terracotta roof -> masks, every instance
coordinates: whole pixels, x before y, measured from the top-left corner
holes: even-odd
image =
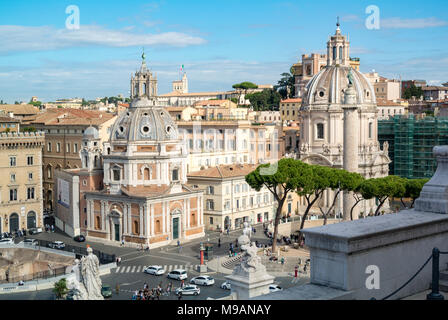
[[[222,94],[226,92],[207,92],[189,93],[172,92],[170,93],[160,95],[160,97],[164,97],[179,96],[185,97],[194,96],[216,96]]]
[[[129,104],[127,103],[120,103],[117,105],[122,106],[128,108],[129,108]]]
[[[2,110],[6,112],[12,112],[17,115],[33,115],[38,113],[40,109],[32,105],[27,104],[23,105],[14,105],[7,104],[5,105],[0,105],[0,110]]]
[[[380,106],[401,106],[401,104],[395,102],[390,100],[378,99],[377,100],[377,105]]]
[[[302,99],[300,98],[297,98],[293,99],[286,99],[281,101],[281,103],[301,103],[302,101]]]
[[[30,121],[31,124],[58,125],[99,125],[113,118],[115,115],[108,113],[95,110],[84,110],[67,108],[63,109],[49,109],[42,113],[37,116],[35,120]]]
[[[425,86],[420,88],[422,88],[422,90],[427,91],[433,91],[437,90],[438,91],[443,91],[448,90],[448,87],[440,86]]]
[[[12,122],[16,123],[21,121],[19,120],[8,116],[4,116],[0,115],[0,122],[4,123],[7,122]]]
[[[230,100],[204,100],[202,101],[196,101],[198,102],[194,103],[194,106],[206,106],[208,105],[217,106],[215,105],[219,106],[223,104],[228,102]]]
[[[244,164],[235,164],[233,165],[221,165],[217,167],[213,167],[199,171],[190,173],[187,176],[192,178],[195,177],[222,178],[227,178],[245,176],[256,169],[256,165]]]

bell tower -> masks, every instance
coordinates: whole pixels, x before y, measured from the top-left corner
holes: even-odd
[[[130,96],[132,100],[145,97],[149,99],[150,98],[154,99],[157,95],[157,77],[152,75],[151,71],[147,68],[146,61],[146,56],[144,52],[142,54],[142,63],[140,69],[134,74],[136,75],[131,75],[131,94]]]
[[[331,36],[327,44],[327,66],[333,66],[337,65],[344,66],[350,66],[350,60],[349,56],[350,44],[346,36],[342,35],[340,29],[339,16],[337,19],[337,25],[336,23],[337,28],[335,34]]]

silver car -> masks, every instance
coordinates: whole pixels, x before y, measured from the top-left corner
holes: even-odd
[[[198,296],[200,293],[200,289],[198,286],[190,284],[182,288],[177,288],[175,291],[176,295],[179,295],[181,292],[182,294],[183,295],[191,295]]]
[[[162,275],[166,272],[165,271],[162,266],[154,265],[155,266],[150,266],[146,268],[145,268],[143,272],[146,273],[154,275]]]

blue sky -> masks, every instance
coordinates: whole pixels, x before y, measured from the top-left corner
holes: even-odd
[[[140,66],[141,47],[145,47],[148,64],[159,78],[159,93],[170,92],[171,82],[179,77],[179,66],[183,64],[188,75],[190,91],[230,90],[233,83],[251,81],[260,84],[275,84],[282,72],[288,71],[303,53],[325,53],[327,39],[335,30],[336,16],[340,16],[342,34],[349,34],[351,43],[351,56],[361,58],[361,72],[367,72],[374,69],[386,77],[409,79],[425,79],[432,84],[439,84],[448,80],[448,1],[361,1],[319,1],[217,0],[105,1],[57,0],[23,1],[0,1],[0,99],[12,103],[16,100],[28,101],[34,94],[44,102],[66,97],[94,98],[121,94],[128,96],[130,75]],[[80,9],[80,30],[66,30],[66,7],[74,4]],[[380,30],[370,30],[365,26],[366,8],[375,4],[380,10]]]

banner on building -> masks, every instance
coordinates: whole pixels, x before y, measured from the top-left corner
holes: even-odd
[[[57,199],[58,203],[68,208],[70,206],[69,189],[69,184],[67,181],[60,179],[58,179]]]

